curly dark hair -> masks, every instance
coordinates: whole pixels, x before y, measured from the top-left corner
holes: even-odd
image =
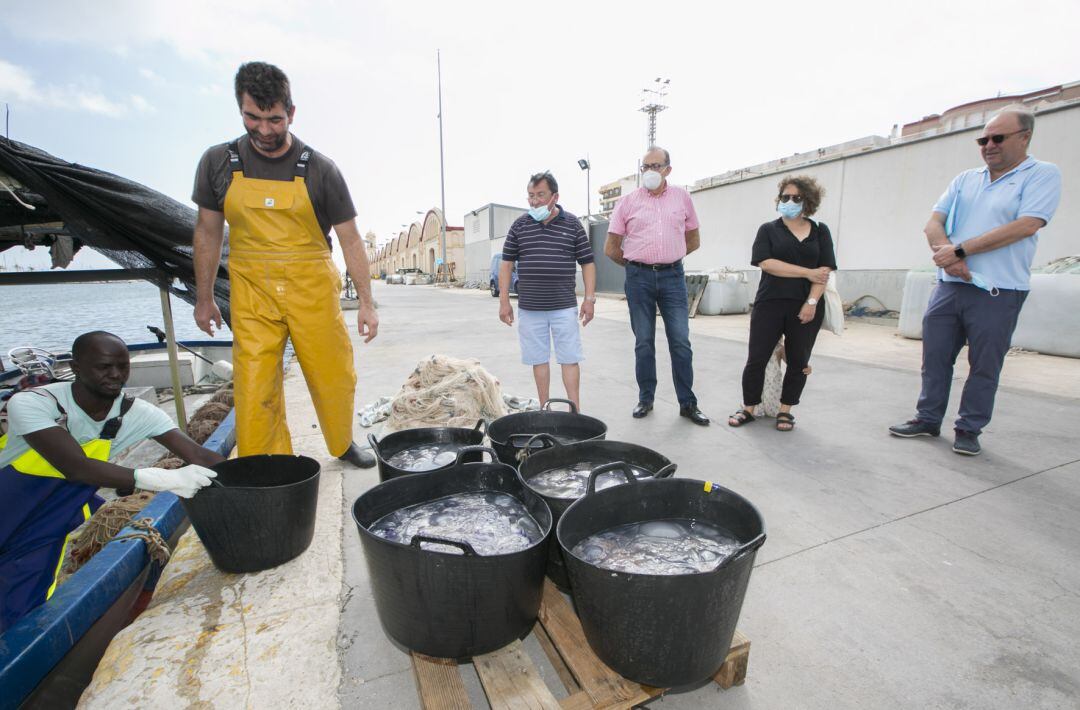
[[[235,77],[235,93],[238,106],[242,106],[242,97],[246,92],[253,99],[258,107],[266,112],[276,103],[281,102],[287,112],[293,109],[289,79],[282,70],[275,66],[264,62],[255,61],[241,65]]]
[[[806,175],[798,176],[786,176],[779,182],[777,196],[774,201],[779,205],[779,196],[788,185],[795,185],[803,199],[802,216],[809,217],[816,213],[826,192],[814,178]]]

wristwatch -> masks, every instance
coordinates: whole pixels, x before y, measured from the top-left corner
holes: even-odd
[[[585,295],[584,300],[592,303],[596,303],[597,301],[597,296],[593,295],[591,296],[586,296]]]
[[[955,247],[954,252],[955,256],[959,259],[965,259],[967,255],[963,247],[959,245]]]
[[[815,306],[818,304],[818,299],[811,297],[809,297],[806,301],[807,306],[808,305]]]

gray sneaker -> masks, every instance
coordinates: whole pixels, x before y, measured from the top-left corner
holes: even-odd
[[[953,451],[958,454],[970,456],[975,456],[981,454],[981,447],[978,440],[978,435],[964,430],[957,429],[955,432],[955,438],[953,447]]]
[[[940,434],[940,425],[936,425],[916,419],[912,419],[902,424],[890,426],[889,431],[892,435],[904,438],[913,438],[919,436],[925,436],[938,437]]]

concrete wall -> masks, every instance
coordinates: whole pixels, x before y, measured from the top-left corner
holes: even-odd
[[[773,201],[780,178],[788,174],[807,174],[816,178],[827,192],[816,218],[829,225],[836,243],[840,291],[845,301],[869,293],[893,309],[898,309],[905,270],[929,265],[929,256],[922,230],[938,197],[958,172],[984,165],[974,142],[982,127],[929,138],[694,192],[692,197],[701,222],[702,248],[686,259],[687,269],[749,268],[751,244],[761,223],[777,218]],[[1056,163],[1063,175],[1063,199],[1054,219],[1040,233],[1035,262],[1038,266],[1058,257],[1080,253],[1080,201],[1067,199],[1080,184],[1080,104],[1038,113],[1030,152],[1034,157]],[[860,275],[843,273],[852,270],[866,272]]]

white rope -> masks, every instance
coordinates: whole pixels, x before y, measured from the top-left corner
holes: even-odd
[[[32,211],[36,210],[35,206],[23,202],[8,183],[0,180],[0,185],[13,197],[16,202],[25,208]]]

